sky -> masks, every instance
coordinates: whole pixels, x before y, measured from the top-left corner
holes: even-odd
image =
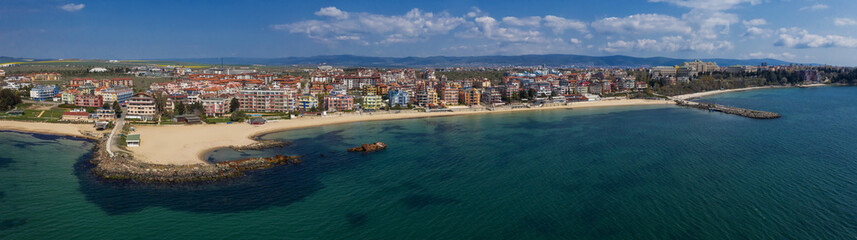
[[[174,1],[0,0],[0,56],[48,58],[150,59],[218,57],[283,57],[345,54],[392,57],[417,56],[471,56],[536,54],[625,55],[638,57],[713,58],[771,58],[793,62],[856,66],[857,60],[857,0],[617,0],[585,1],[563,0],[549,1],[471,0],[394,1],[371,0],[367,1]]]

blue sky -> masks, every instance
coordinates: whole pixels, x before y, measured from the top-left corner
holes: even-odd
[[[687,58],[773,58],[795,62],[818,63],[853,66],[857,63],[857,2],[850,0],[685,0],[595,1],[470,1],[466,0],[406,1],[175,1],[38,1],[0,0],[0,55],[17,57],[135,59],[214,57],[276,57],[348,54],[375,56],[461,56],[539,54],[626,55],[642,57],[661,56]]]

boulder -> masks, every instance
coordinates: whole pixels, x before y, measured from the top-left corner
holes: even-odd
[[[361,146],[348,149],[347,151],[352,152],[372,152],[382,150],[386,148],[387,146],[385,143],[381,142],[375,142],[377,143],[367,144],[361,144]]]

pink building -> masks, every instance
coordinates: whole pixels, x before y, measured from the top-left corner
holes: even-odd
[[[324,104],[326,111],[345,111],[353,109],[353,96],[342,94],[338,94],[334,95],[329,95],[325,96],[325,100]]]
[[[103,100],[102,96],[98,95],[91,95],[85,94],[87,95],[79,95],[75,96],[74,103],[76,106],[83,107],[101,107],[103,104]]]

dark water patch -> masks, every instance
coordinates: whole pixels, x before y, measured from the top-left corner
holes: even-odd
[[[404,131],[408,130],[406,128],[399,124],[386,124],[388,125],[384,125],[381,129],[381,132],[398,131]]]
[[[92,166],[88,162],[89,156],[82,157],[75,165],[75,175],[81,180],[79,189],[85,196],[86,200],[97,205],[104,211],[112,215],[135,213],[150,207],[161,207],[177,211],[204,213],[226,213],[259,210],[277,206],[286,206],[304,199],[325,187],[320,180],[328,172],[346,168],[351,168],[369,159],[356,154],[352,155],[342,153],[330,154],[323,158],[316,155],[308,155],[303,158],[303,164],[286,166],[248,172],[246,176],[207,183],[157,184],[140,183],[129,181],[116,181],[104,180],[91,173]],[[320,142],[313,138],[296,140],[291,151],[298,152],[317,152],[326,150],[328,141],[341,141],[337,136],[340,131],[335,131],[318,137],[328,139]]]
[[[410,209],[419,209],[434,205],[442,205],[459,203],[460,201],[455,199],[439,197],[437,196],[426,194],[411,194],[401,199],[400,202]]]
[[[551,236],[557,234],[561,228],[561,227],[558,221],[546,215],[538,216],[534,215],[531,215],[520,218],[519,223],[520,229],[523,229],[537,232],[543,235]]]
[[[6,168],[10,166],[11,164],[15,162],[15,160],[11,158],[7,157],[0,157],[0,168]]]
[[[0,191],[0,201],[2,201],[5,197],[6,196],[5,193],[6,192]]]
[[[26,224],[27,223],[27,219],[23,218],[15,218],[17,219],[12,219],[4,220],[0,221],[0,231],[2,231],[12,229]]]
[[[345,217],[350,226],[355,227],[359,227],[365,225],[369,220],[367,215],[365,214],[352,212],[346,214]]]

